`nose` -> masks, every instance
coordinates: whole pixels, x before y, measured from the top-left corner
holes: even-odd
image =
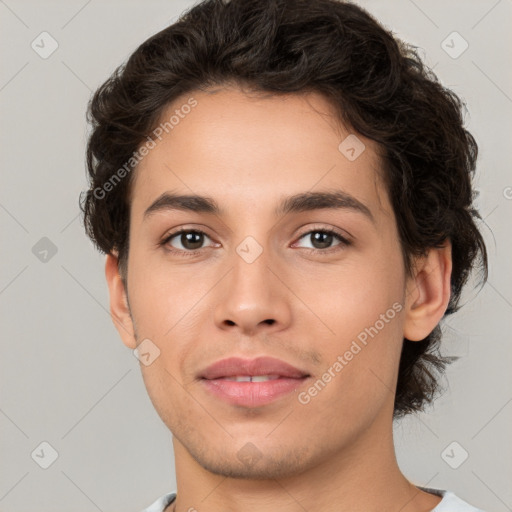
[[[216,295],[216,305],[214,317],[217,327],[224,330],[233,329],[238,329],[240,334],[253,335],[262,330],[268,334],[269,330],[276,331],[286,328],[289,324],[291,319],[290,300],[291,292],[285,283],[286,279],[283,274],[282,265],[268,257],[268,250],[263,250],[253,261],[249,254],[256,249],[250,242],[246,246],[242,244],[232,256],[230,269],[220,283]]]

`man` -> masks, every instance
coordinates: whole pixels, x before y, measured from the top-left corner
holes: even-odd
[[[156,500],[147,511],[337,511],[453,512],[478,510],[450,492],[416,487],[397,466],[392,435],[393,419],[421,409],[434,398],[438,374],[448,362],[437,354],[441,318],[456,311],[460,294],[471,270],[479,266],[486,278],[487,260],[484,242],[475,224],[471,180],[477,158],[477,144],[463,126],[460,100],[425,69],[413,49],[398,41],[359,6],[334,0],[207,0],[190,9],[179,21],[144,42],[93,96],[89,111],[93,128],[86,153],[91,183],[82,203],[88,235],[107,256],[105,268],[112,316],[123,342],[138,354],[147,391],[160,417],[172,432],[178,489]]]

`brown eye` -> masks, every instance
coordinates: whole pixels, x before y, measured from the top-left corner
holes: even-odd
[[[310,234],[310,239],[315,248],[322,249],[329,248],[334,240],[334,235],[324,232],[319,231],[315,231]]]
[[[180,230],[180,231],[173,233],[166,238],[163,243],[165,245],[171,245],[172,250],[190,252],[201,249],[205,238],[209,238],[204,232],[197,230]],[[170,242],[174,239],[176,239],[174,244]],[[181,244],[181,247],[174,245],[175,244]]]
[[[325,252],[332,252],[329,250],[336,250],[341,249],[346,246],[350,245],[350,242],[340,234],[331,229],[315,229],[303,234],[299,239],[303,239],[310,240],[312,247],[304,247],[307,249],[311,249],[312,251]],[[337,239],[338,243],[334,243]]]

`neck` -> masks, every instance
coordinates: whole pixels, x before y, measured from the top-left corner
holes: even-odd
[[[440,502],[440,498],[420,490],[408,481],[401,472],[396,461],[391,426],[384,435],[378,425],[373,425],[366,434],[361,436],[347,447],[331,453],[317,464],[307,468],[301,473],[278,479],[264,480],[237,479],[211,473],[198,464],[178,440],[173,437],[178,492],[175,504],[170,509],[179,512],[207,510],[211,512],[268,512],[278,510],[282,512],[302,512],[309,509],[318,512],[381,512],[385,511],[416,512],[429,512]]]

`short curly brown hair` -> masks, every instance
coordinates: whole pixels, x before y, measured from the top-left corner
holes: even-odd
[[[93,128],[88,141],[87,158],[90,187],[80,199],[86,232],[103,253],[118,252],[121,277],[126,280],[131,185],[134,173],[112,185],[112,178],[153,131],[167,105],[182,94],[235,82],[273,95],[314,92],[320,93],[331,102],[338,118],[348,127],[380,144],[387,190],[395,213],[406,272],[411,275],[413,259],[449,239],[452,244],[451,296],[445,316],[458,311],[461,292],[472,270],[479,269],[484,283],[488,273],[486,247],[475,221],[481,217],[473,206],[474,195],[472,183],[479,148],[473,137],[463,126],[463,102],[451,91],[442,86],[433,72],[422,63],[416,48],[397,39],[360,6],[336,0],[205,0],[189,9],[173,24],[146,40],[93,95],[88,108],[88,119]],[[399,369],[394,412],[395,418],[420,409],[432,401],[439,388],[439,375],[450,360],[440,355],[441,328],[439,324],[424,340],[414,342],[404,339]]]

